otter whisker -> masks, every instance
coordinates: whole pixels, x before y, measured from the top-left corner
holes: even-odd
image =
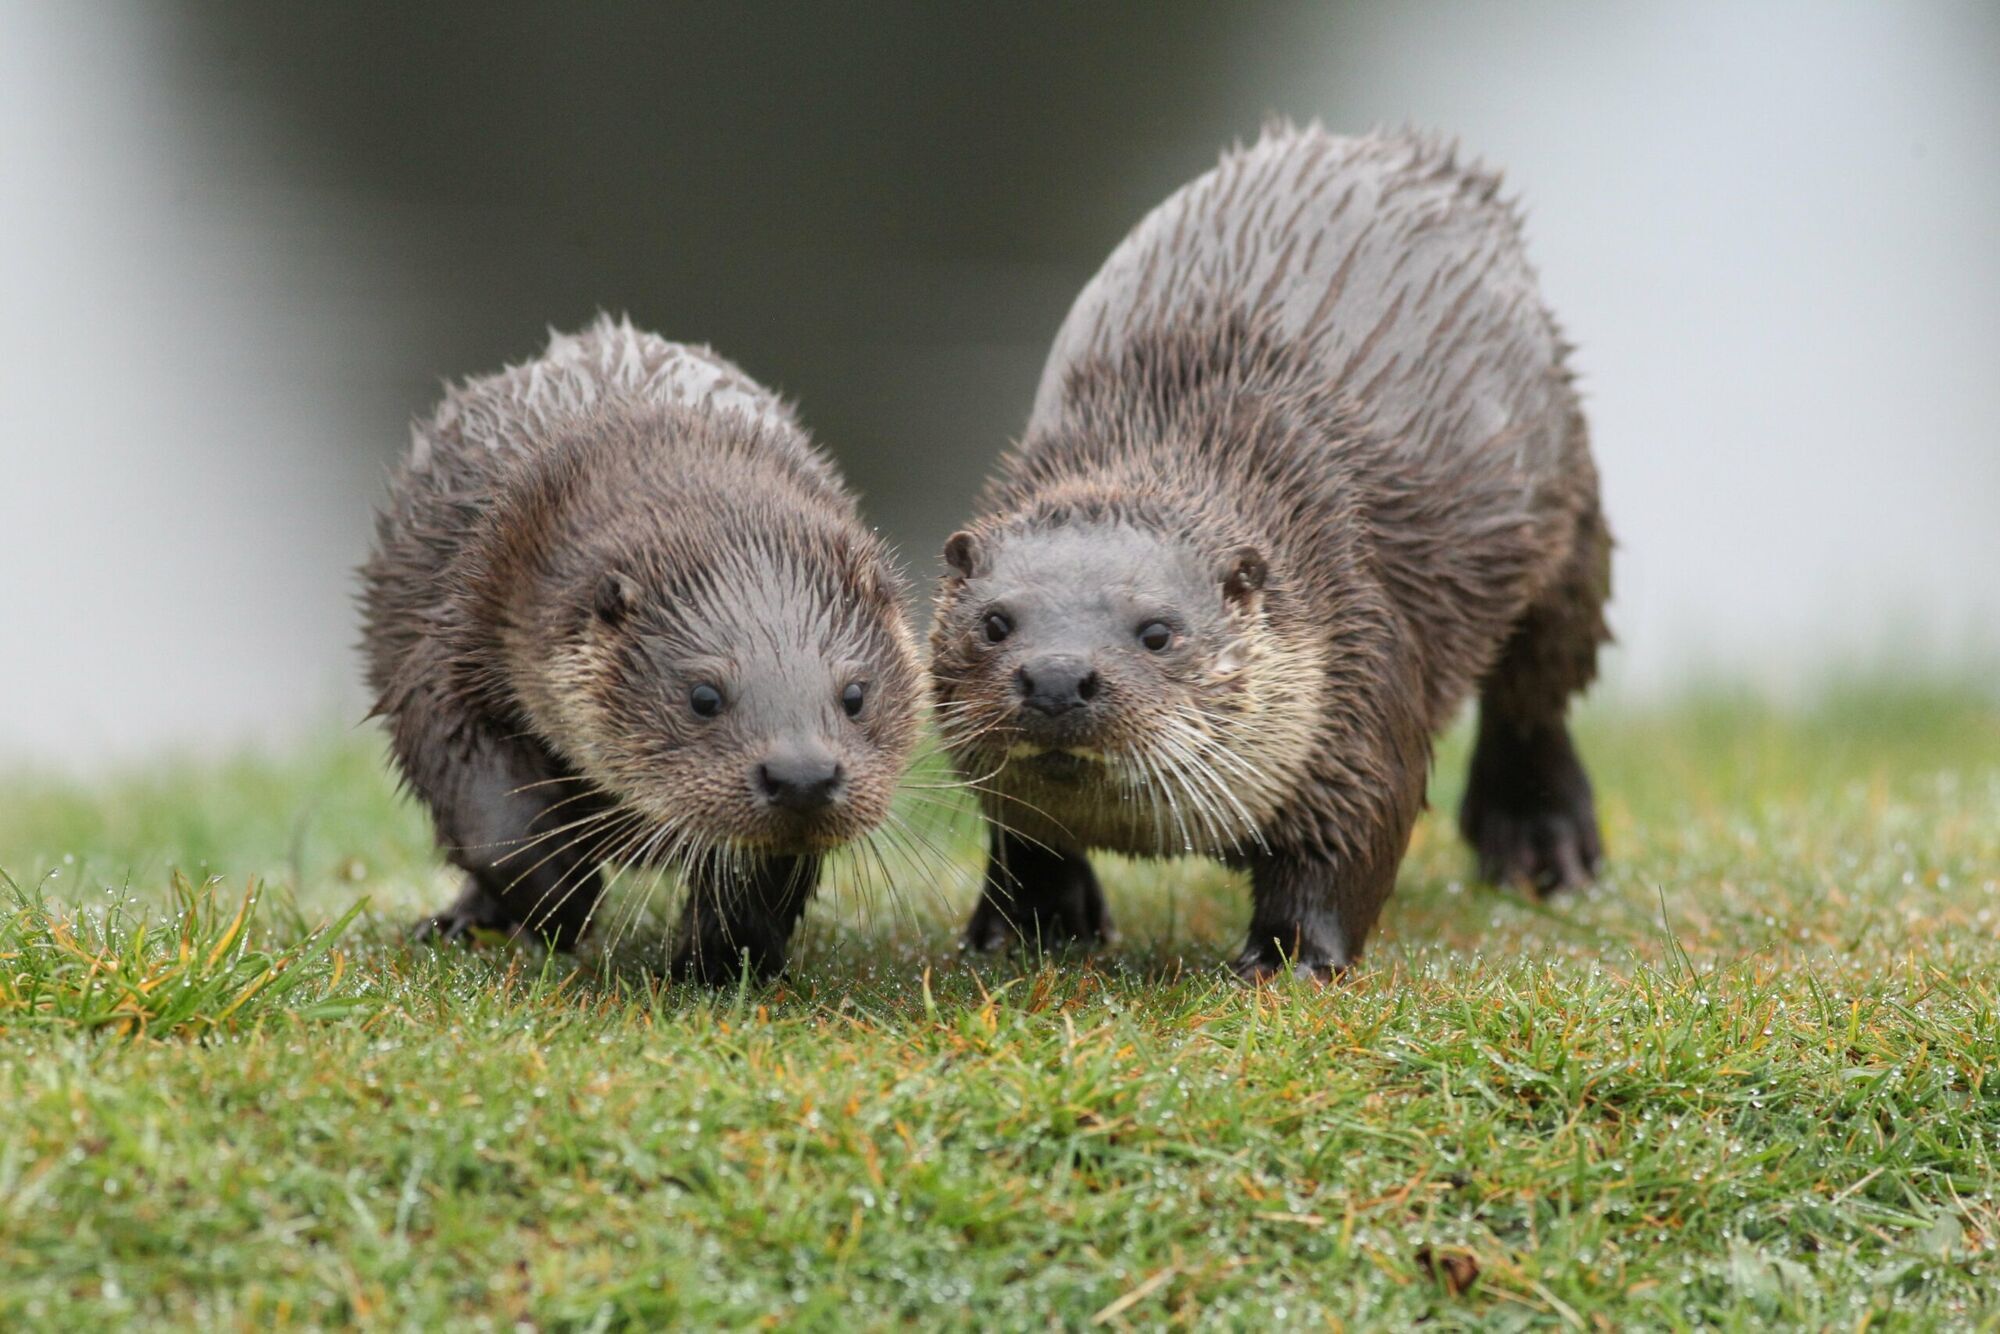
[[[1216,738],[1208,737],[1206,746],[1197,751],[1186,742],[1177,742],[1170,736],[1162,736],[1168,744],[1177,744],[1188,751],[1191,763],[1199,766],[1203,779],[1221,799],[1227,802],[1235,812],[1242,828],[1247,829],[1260,849],[1268,851],[1268,846],[1257,822],[1222,777],[1209,762],[1210,757],[1223,758],[1233,762],[1238,772],[1250,778],[1249,769]],[[1180,719],[1174,719],[1172,724],[1190,738],[1204,736]]]
[[[524,921],[544,920],[560,911],[591,874],[596,874],[603,860],[587,853],[563,870],[554,883],[537,896]],[[545,856],[510,882],[511,889],[553,858],[576,848],[589,838],[609,842],[627,823],[639,818],[635,812],[618,812],[615,820],[608,814],[602,827],[584,830]],[[548,901],[560,891],[552,906]]]
[[[452,843],[439,845],[448,851],[471,852],[486,851],[498,848],[511,848],[519,852],[552,835],[575,826],[565,825],[543,831],[539,834],[524,833],[518,837],[497,839],[481,843]],[[586,791],[541,808],[534,818],[538,821],[552,811],[593,794]]]
[[[928,845],[937,848],[939,840],[961,836],[969,825],[977,823],[983,829],[983,818],[975,806],[953,802],[948,803],[916,794],[909,794],[909,804],[893,810],[894,817],[914,835],[922,835]]]
[[[987,797],[1008,801],[1023,807],[1059,828],[1063,827],[1061,821],[1049,813],[1018,795],[992,786],[992,781],[1006,768],[1007,760],[1003,755],[986,773],[945,784],[902,784],[900,790],[911,793],[971,791]]]
[[[1202,852],[1213,852],[1230,843],[1226,830],[1226,824],[1212,799],[1205,790],[1192,766],[1162,739],[1155,738],[1161,749],[1156,753],[1162,770],[1173,785],[1196,826],[1200,840],[1199,847]]]
[[[1233,850],[1241,851],[1241,837],[1234,831],[1242,826],[1255,827],[1248,813],[1222,783],[1220,778],[1199,754],[1169,732],[1157,735],[1158,743],[1178,758],[1179,768],[1191,799],[1200,802],[1210,813],[1219,845],[1225,841]],[[1225,803],[1236,813],[1236,821],[1226,820],[1217,802]]]
[[[890,811],[884,826],[885,831],[904,840],[914,840],[906,844],[913,859],[918,861],[927,874],[925,883],[941,908],[950,906],[938,883],[951,877],[955,869],[947,856],[929,837],[909,823],[898,813]]]
[[[969,788],[981,795],[1024,808],[1056,828],[1068,832],[1059,819],[1017,795],[984,785]],[[1058,849],[1012,825],[999,812],[989,809],[984,812],[985,818],[997,828],[1047,852],[1058,853]]]
[[[555,857],[567,854],[588,839],[596,837],[601,830],[610,827],[615,820],[631,817],[627,813],[614,810],[599,813],[565,828],[576,831],[531,865],[515,874],[507,883],[508,890],[515,888]]]
[[[1181,853],[1191,854],[1196,851],[1196,846],[1183,815],[1179,801],[1178,785],[1168,783],[1157,767],[1154,755],[1145,751],[1133,751],[1134,757],[1143,767],[1163,796],[1179,837]]]
[[[1208,849],[1237,848],[1237,840],[1229,831],[1229,822],[1218,807],[1205,782],[1205,772],[1197,759],[1167,734],[1155,733],[1153,740],[1160,748],[1162,766],[1167,772],[1202,826]]]
[[[1138,753],[1152,777],[1152,782],[1165,799],[1167,806],[1173,817],[1180,839],[1179,853],[1192,855],[1200,845],[1190,836],[1185,821],[1190,813],[1199,820],[1199,812],[1192,811],[1192,795],[1168,758],[1146,749]],[[1191,809],[1184,813],[1184,804]]]
[[[887,836],[887,824],[877,829],[856,847],[865,866],[870,858],[882,878],[881,889],[889,897],[891,915],[900,911],[908,924],[915,926],[914,913],[907,901],[896,891],[895,879],[880,846],[880,839]]]
[[[620,879],[636,868],[652,871],[650,861],[662,844],[676,836],[679,822],[670,822],[650,831],[643,831],[618,850],[616,856],[621,865],[604,889],[600,903],[609,901]],[[634,892],[610,935],[607,952],[615,951],[628,932],[636,927],[650,899],[650,893],[644,896]],[[655,872],[654,889],[658,886],[659,876]],[[595,913],[597,905],[593,905],[591,912]]]
[[[532,790],[563,783],[587,783],[591,780],[578,775],[559,775],[522,784],[506,791],[504,796],[514,796]]]
[[[1121,792],[1130,793],[1135,791],[1145,798],[1145,813],[1149,818],[1152,830],[1151,846],[1164,849],[1168,844],[1168,818],[1159,783],[1151,778],[1141,765],[1137,757],[1126,757],[1115,773]]]
[[[624,808],[612,807],[591,813],[523,839],[506,841],[515,845],[506,853],[494,861],[493,866],[502,866],[516,857],[535,848],[550,839],[567,832],[588,826],[594,821],[602,821],[624,812]],[[506,846],[505,843],[492,846]]]
[[[1008,800],[1025,807],[1033,813],[1060,826],[1060,821],[1050,814],[1015,794],[991,786],[992,781],[1005,769],[1007,763],[1004,757],[991,770],[976,777],[968,777],[958,784],[930,789],[926,789],[919,785],[916,790],[970,790],[980,794]]]
[[[1266,779],[1232,750],[1217,732],[1197,729],[1184,719],[1174,718],[1169,723],[1197,745],[1202,753],[1222,762],[1243,782],[1254,787],[1262,786]]]
[[[599,894],[586,910],[583,931],[589,931],[606,905],[612,903],[620,884],[633,868],[631,858],[634,849],[654,836],[654,832],[642,828],[627,837],[624,843],[607,854],[600,864],[600,873],[605,866],[612,868],[601,887]],[[608,967],[614,962],[614,954],[621,932],[614,929],[603,948],[603,958]]]

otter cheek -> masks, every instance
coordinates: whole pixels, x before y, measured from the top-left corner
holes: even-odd
[[[850,836],[859,836],[870,831],[884,819],[887,813],[891,791],[872,779],[861,779],[852,784],[839,813],[851,827]]]

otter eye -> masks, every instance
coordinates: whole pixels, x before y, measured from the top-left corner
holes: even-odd
[[[1013,628],[1012,622],[1002,613],[994,612],[987,615],[982,626],[987,642],[997,644],[1007,639]]]
[[[689,707],[698,717],[713,718],[722,711],[724,701],[721,693],[714,685],[703,683],[693,687],[688,696]]]
[[[1142,626],[1137,633],[1137,638],[1144,648],[1155,653],[1163,651],[1169,647],[1173,639],[1172,629],[1165,622],[1155,621]]]
[[[848,718],[857,718],[862,711],[865,700],[865,686],[859,682],[852,682],[845,686],[840,697],[841,706]]]

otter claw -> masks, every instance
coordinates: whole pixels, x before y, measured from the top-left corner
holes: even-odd
[[[445,913],[421,919],[409,928],[408,937],[414,944],[456,944],[469,942],[480,924],[471,917],[459,914]]]
[[[1595,878],[1602,856],[1595,820],[1569,812],[1528,815],[1489,811],[1479,821],[1473,833],[1481,877],[1494,885],[1523,884],[1542,896],[1587,887]]]
[[[534,935],[517,924],[508,922],[492,911],[468,911],[460,904],[445,911],[419,920],[409,928],[408,939],[418,944],[471,946],[482,936],[493,936],[516,940]]]
[[[1260,987],[1277,981],[1287,976],[1323,987],[1340,979],[1347,972],[1347,965],[1330,958],[1291,960],[1282,958],[1273,960],[1259,950],[1246,950],[1230,963],[1230,970],[1239,981],[1249,986]]]
[[[986,953],[1017,947],[1036,947],[1050,953],[1073,948],[1091,950],[1110,944],[1114,934],[1101,898],[1093,893],[1076,896],[1082,900],[1007,909],[990,897],[983,898],[961,937],[961,949]]]

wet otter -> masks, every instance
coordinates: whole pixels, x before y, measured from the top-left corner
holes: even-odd
[[[1248,871],[1255,901],[1249,937],[1233,967],[1253,981],[1286,969],[1324,978],[1356,959],[1389,892],[1423,798],[1432,737],[1476,686],[1481,721],[1460,823],[1486,875],[1551,888],[1585,882],[1600,860],[1591,789],[1565,726],[1566,701],[1594,677],[1611,548],[1563,340],[1539,298],[1513,209],[1497,198],[1498,180],[1430,138],[1399,134],[1346,138],[1279,125],[1177,193],[1142,221],[1083,290],[1054,341],[1025,437],[987,489],[983,517],[948,541],[932,639],[934,695],[957,764],[982,790],[993,829],[983,896],[967,930],[967,944],[1103,939],[1109,920],[1085,850],[1207,855]]]
[[[720,357],[602,318],[582,334],[553,337],[542,358],[451,388],[432,417],[414,426],[412,447],[379,517],[376,550],[363,569],[367,671],[406,782],[432,809],[442,850],[468,874],[462,896],[425,927],[449,939],[476,927],[530,933],[567,948],[590,926],[606,861],[672,865],[690,882],[672,959],[675,973],[716,981],[748,962],[759,973],[775,972],[817,878],[820,855],[879,823],[915,740],[919,671],[895,569],[829,462],[809,441],[787,405]]]

